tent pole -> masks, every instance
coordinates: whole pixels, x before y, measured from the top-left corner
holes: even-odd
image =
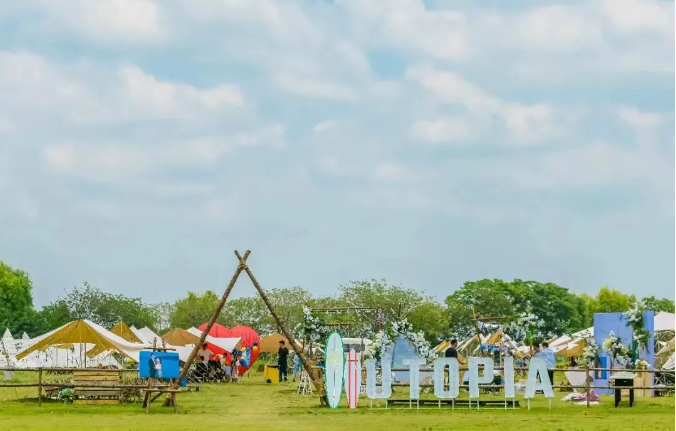
[[[222,297],[204,331],[203,331],[199,341],[194,347],[185,364],[176,382],[179,384],[187,374],[199,350],[204,343],[209,332],[219,315],[240,274],[244,269],[246,260],[251,252],[247,250],[244,255],[244,257],[239,259],[239,264],[228,285]]]
[[[299,357],[301,361],[301,364],[312,380],[315,387],[321,390],[323,397],[323,381],[319,379],[314,372],[310,364],[304,356],[296,344],[294,338],[280,318],[267,296],[263,288],[262,288],[245,262],[246,258],[251,251],[247,250],[244,259],[240,256],[239,252],[235,250],[235,254],[240,261],[240,265],[247,274],[267,307],[286,338],[290,341],[294,351]]]

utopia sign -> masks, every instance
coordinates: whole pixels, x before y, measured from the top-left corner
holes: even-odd
[[[330,407],[337,407],[342,395],[343,381],[348,386],[353,372],[344,359],[342,338],[334,331],[327,340],[326,383],[327,397]],[[434,394],[439,400],[454,400],[459,396],[460,382],[460,367],[457,358],[436,358],[433,363],[433,372]],[[364,363],[366,370],[366,395],[370,400],[389,399],[392,395],[392,379],[391,358],[385,356],[381,362],[381,386],[376,384],[377,372],[375,359],[366,359]],[[533,398],[540,390],[546,398],[552,398],[554,394],[543,358],[532,358],[529,364],[524,397],[527,401]],[[469,357],[468,365],[469,398],[478,400],[480,396],[479,385],[492,383],[494,376],[494,363],[492,358],[482,357]],[[410,375],[409,400],[420,400],[420,367],[426,364],[426,359],[418,358],[403,359],[404,366],[408,366]],[[516,396],[515,385],[514,361],[512,357],[505,357],[503,362],[504,366],[504,399],[514,400]],[[348,402],[350,408],[356,408],[357,402]],[[355,354],[352,350],[348,354],[349,358]],[[446,384],[446,375],[449,383]]]

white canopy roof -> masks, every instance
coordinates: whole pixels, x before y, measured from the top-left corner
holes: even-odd
[[[667,369],[674,369],[674,367],[676,359],[676,353],[672,353],[672,354],[662,367],[662,368]]]
[[[95,332],[97,338],[108,351],[112,347],[121,353],[137,361],[139,360],[139,354],[141,350],[150,349],[152,346],[130,342],[99,325],[88,320],[71,322],[34,339],[30,341],[30,346],[17,353],[18,356],[27,351],[48,349],[52,341],[46,339],[54,334],[53,340],[56,344],[73,343],[68,337],[67,333],[73,330],[74,325],[85,325]],[[64,336],[60,337],[58,333],[64,330]],[[31,357],[30,353],[23,359],[28,359]]]
[[[676,331],[676,321],[675,323],[676,316],[675,314],[666,312],[659,312],[655,314],[654,321],[654,329],[656,332],[661,331]]]
[[[207,335],[206,339],[205,341],[210,343],[225,350],[230,352],[234,349],[240,345],[241,337],[228,338],[214,337]],[[191,326],[187,331],[196,336],[201,337],[203,332],[198,329]]]
[[[30,340],[30,338],[26,332],[23,332],[21,339],[24,340]]]
[[[152,345],[154,339],[158,339],[157,340],[158,345],[161,345],[161,337],[155,333],[149,328],[148,327],[144,327],[142,328],[137,330],[140,335],[142,336],[138,337],[142,339],[142,340],[146,340],[148,344]]]
[[[5,340],[12,340],[13,338],[11,333],[9,329],[7,327],[3,335],[2,339]]]

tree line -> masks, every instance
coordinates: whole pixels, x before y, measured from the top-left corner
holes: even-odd
[[[505,323],[518,321],[519,316],[528,315],[537,321],[542,334],[569,334],[591,326],[594,312],[622,312],[630,309],[638,302],[636,297],[604,286],[594,295],[576,294],[559,285],[534,281],[486,279],[466,282],[440,302],[425,292],[389,284],[384,280],[351,281],[340,286],[334,295],[316,296],[303,287],[270,289],[267,294],[282,319],[292,331],[302,323],[304,316],[303,308],[320,309],[355,307],[379,309],[385,322],[406,319],[432,343],[451,337],[462,337],[476,333],[478,321]],[[33,306],[32,285],[29,275],[0,261],[0,331],[7,327],[16,335],[26,331],[32,338],[76,319],[88,319],[108,328],[121,321],[139,328],[146,326],[159,333],[175,327],[188,328],[208,321],[220,298],[221,292],[191,292],[171,303],[146,303],[141,299],[105,292],[86,282],[65,292],[61,297],[38,310]],[[217,322],[229,327],[240,325],[250,326],[262,334],[278,332],[279,328],[260,298],[254,292],[252,296],[232,299],[227,302]],[[376,325],[376,312],[369,310],[335,312],[315,311],[315,315],[327,325],[340,326],[342,335],[373,337]],[[641,299],[650,310],[674,312],[674,300],[651,297]]]

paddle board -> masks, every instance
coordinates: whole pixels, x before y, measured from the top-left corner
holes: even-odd
[[[343,387],[344,359],[343,342],[341,337],[337,332],[332,332],[327,339],[325,351],[325,386],[327,401],[330,408],[337,408],[342,394]]]
[[[345,390],[347,396],[349,408],[357,408],[361,385],[361,366],[359,356],[355,350],[351,349],[348,354],[344,372]]]

